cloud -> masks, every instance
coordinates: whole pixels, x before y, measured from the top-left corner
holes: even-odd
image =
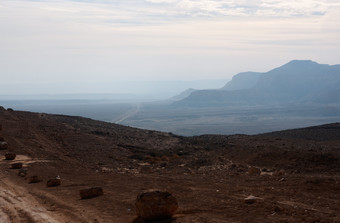
[[[106,1],[102,0],[78,1],[55,0],[51,1],[16,1],[2,0],[0,10],[0,61],[2,84],[26,81],[56,82],[66,80],[71,82],[104,80],[109,83],[119,79],[186,79],[227,78],[239,72],[248,70],[263,71],[281,65],[289,60],[297,58],[315,60],[322,63],[339,63],[340,40],[340,5],[338,1],[304,0],[299,1],[253,0],[123,0]]]
[[[212,17],[235,16],[253,16],[276,17],[290,17],[313,16],[322,16],[329,10],[335,7],[339,7],[339,2],[335,1],[319,0],[299,0],[301,1],[289,0],[284,1],[278,0],[147,0],[147,2],[156,3],[167,3],[167,7],[169,14],[176,16],[177,15],[185,15],[193,17],[205,17],[207,16]]]

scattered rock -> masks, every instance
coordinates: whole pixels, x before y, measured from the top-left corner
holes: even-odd
[[[288,180],[285,178],[281,178],[279,181],[281,182],[286,181]]]
[[[169,161],[169,157],[168,157],[164,155],[161,157],[161,161]]]
[[[272,175],[280,177],[281,176],[285,175],[285,171],[283,170],[281,170],[276,172]]]
[[[173,215],[178,208],[178,204],[177,199],[168,192],[164,191],[152,191],[150,192],[146,192],[142,193],[137,196],[136,204],[136,210],[138,217],[140,217],[144,220],[159,220],[172,218]]]
[[[80,190],[80,195],[81,199],[87,199],[95,197],[102,195],[103,195],[103,189],[100,187],[94,187],[92,188]]]
[[[61,184],[61,179],[58,177],[56,177],[56,178],[48,180],[46,184],[48,188],[49,187],[53,187],[60,186]]]
[[[23,163],[19,162],[15,163],[12,163],[11,166],[12,169],[21,169],[23,167]]]
[[[159,166],[162,167],[166,167],[167,165],[167,163],[166,162],[162,162],[162,164],[161,162]]]
[[[252,195],[248,196],[248,197],[244,199],[244,202],[248,204],[252,204],[256,202],[259,198]]]
[[[139,172],[144,174],[151,173],[152,173],[152,167],[150,166],[142,166],[141,165],[140,170]]]
[[[282,208],[278,206],[274,206],[273,209],[274,212],[278,213],[283,211],[283,209]]]
[[[38,183],[42,181],[43,180],[39,177],[35,175],[36,176],[32,176],[29,178],[29,182],[30,184],[33,183]]]
[[[12,152],[9,152],[5,153],[5,159],[8,160],[14,160],[16,156],[16,154]]]
[[[26,177],[27,173],[27,169],[25,167],[24,169],[20,169],[18,173],[18,176],[22,177]]]
[[[8,148],[8,143],[0,140],[0,150],[4,150]],[[1,136],[0,138],[1,140]]]
[[[248,174],[251,175],[260,175],[261,174],[261,170],[259,168],[251,166],[251,167],[248,168]]]

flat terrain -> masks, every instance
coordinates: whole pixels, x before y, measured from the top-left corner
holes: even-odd
[[[0,104],[8,108],[13,108],[17,110],[86,117],[92,119],[145,129],[154,130],[165,132],[171,132],[177,135],[188,136],[207,134],[221,134],[225,135],[240,134],[256,134],[287,129],[299,128],[337,122],[340,120],[340,107],[339,103],[331,104],[318,104],[298,103],[286,105],[287,104],[253,105],[243,105],[188,107],[171,104],[171,101],[165,101],[144,103],[140,102],[120,103],[114,101],[86,100],[73,100],[47,101],[41,100],[31,101],[27,100],[15,101],[0,101]]]
[[[173,219],[165,222],[187,223],[192,222],[327,222],[340,222],[340,123],[252,136],[244,135],[206,135],[194,137],[182,137],[166,133],[138,129],[77,117],[51,115],[36,113],[10,111],[0,108],[0,123],[2,127],[0,135],[9,145],[8,149],[0,151],[0,222],[133,222],[136,217],[134,204],[137,195],[141,192],[152,189],[169,190],[179,201],[179,208]],[[104,189],[104,195],[92,199],[80,200],[79,190],[98,185]],[[11,162],[22,162],[27,170],[27,177],[18,176],[18,170],[10,169]],[[57,187],[46,187],[46,181],[59,175],[63,183]],[[14,161],[4,160],[4,154],[9,151],[14,152],[18,155]],[[34,175],[40,176],[42,182],[29,184],[28,179]],[[244,199],[250,195],[257,197],[256,202],[252,204],[245,203]],[[252,166],[261,170],[261,175],[248,170]]]

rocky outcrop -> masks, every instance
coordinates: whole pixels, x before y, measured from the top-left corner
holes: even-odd
[[[137,215],[144,220],[158,220],[167,219],[171,218],[178,208],[178,204],[177,200],[173,195],[168,192],[164,191],[153,191],[147,192],[142,193],[137,196],[136,205],[135,203]]]
[[[87,199],[92,198],[103,195],[103,189],[100,187],[95,187],[91,188],[80,190],[80,195],[81,199]]]

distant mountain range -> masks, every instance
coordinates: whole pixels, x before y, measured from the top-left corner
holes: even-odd
[[[210,90],[193,90],[185,92],[182,96],[190,93],[187,97],[173,103],[173,105],[181,106],[208,107],[213,106],[258,105],[279,104],[277,105],[296,103],[340,103],[340,65],[331,65],[321,64],[308,60],[294,60],[284,65],[264,73],[258,72],[246,72],[235,75],[230,82],[220,89]]]

